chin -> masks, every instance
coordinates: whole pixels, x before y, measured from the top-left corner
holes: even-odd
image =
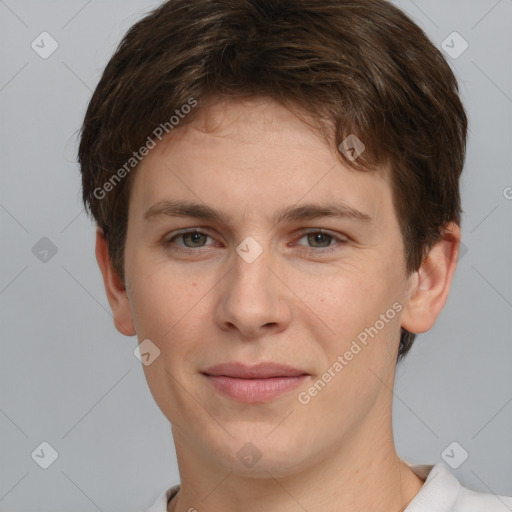
[[[217,445],[212,456],[224,469],[240,476],[265,479],[270,477],[282,478],[296,473],[307,466],[306,457],[307,452],[303,443],[294,440],[294,436],[289,435],[284,429],[279,436],[274,433],[269,436],[268,424],[256,435],[241,434],[226,438],[224,443]]]

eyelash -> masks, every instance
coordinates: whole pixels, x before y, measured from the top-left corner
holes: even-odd
[[[210,238],[214,238],[207,233],[203,232],[198,229],[194,229],[190,230],[184,231],[175,234],[170,238],[166,239],[163,244],[166,249],[171,249],[170,247],[175,240],[188,234],[196,233],[204,235]],[[315,234],[320,234],[327,235],[332,240],[337,241],[342,245],[346,244],[349,241],[346,239],[327,232],[321,229],[317,229],[301,233],[299,240],[308,235]],[[324,248],[320,248],[310,247],[306,248],[306,253],[309,248],[315,253],[327,254],[337,249],[336,244],[330,245]],[[205,246],[196,248],[179,247],[171,248],[174,250],[187,253],[196,253]]]

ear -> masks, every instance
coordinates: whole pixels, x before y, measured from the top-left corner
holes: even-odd
[[[115,326],[119,332],[127,336],[132,336],[136,334],[129,301],[125,286],[122,280],[113,267],[111,261],[106,239],[101,228],[97,227],[96,232],[96,247],[95,252],[97,261],[101,271],[108,300],[113,313],[113,317]]]
[[[414,333],[422,333],[427,331],[432,327],[445,304],[449,293],[453,276],[457,267],[461,236],[460,227],[454,223],[450,223],[443,232],[442,237],[431,249],[418,270],[410,276],[410,285],[408,297],[405,301],[405,305],[401,319],[401,326],[408,331]]]

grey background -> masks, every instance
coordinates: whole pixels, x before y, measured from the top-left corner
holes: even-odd
[[[1,511],[139,511],[152,503],[163,489],[179,481],[170,427],[151,397],[139,360],[132,354],[138,340],[122,336],[115,329],[94,254],[94,228],[80,204],[80,179],[76,161],[76,136],[88,101],[103,69],[125,31],[158,1],[56,1],[0,0],[1,68],[0,72],[1,240],[0,311],[1,318],[0,501]],[[462,256],[447,305],[433,330],[419,336],[409,357],[398,367],[394,406],[394,427],[399,455],[412,463],[438,463],[445,448],[456,440],[470,455],[454,473],[466,485],[480,491],[512,495],[512,267],[512,199],[511,147],[512,73],[510,64],[512,0],[435,1],[405,0],[395,3],[413,17],[439,48],[450,33],[457,30],[470,46],[458,59],[446,56],[460,81],[461,95],[470,119],[468,154],[462,184],[464,214],[462,227],[467,253]],[[42,31],[48,31],[60,46],[48,59],[42,59],[30,46]],[[48,469],[42,469],[30,455],[45,440],[58,452],[58,457]],[[48,237],[58,250],[42,263],[31,250],[42,237]]]

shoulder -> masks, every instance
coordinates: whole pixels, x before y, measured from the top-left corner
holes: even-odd
[[[410,503],[404,512],[512,512],[512,497],[477,492],[467,488],[461,484],[444,463],[434,465],[410,466],[413,471],[425,480],[424,485]]]
[[[508,512],[512,511],[512,497],[503,496],[476,492],[461,485],[459,495],[453,512]]]

